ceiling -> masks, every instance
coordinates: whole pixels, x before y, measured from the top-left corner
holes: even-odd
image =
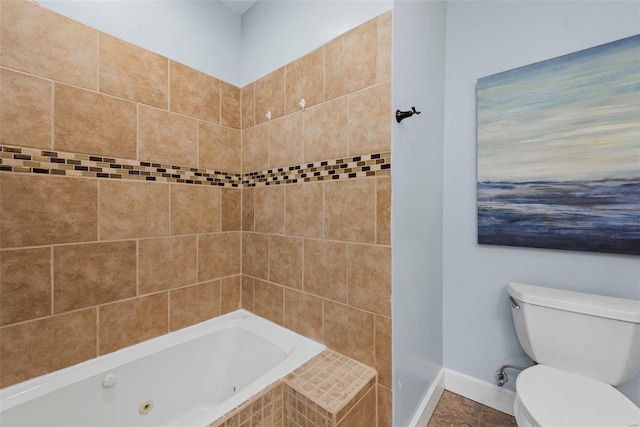
[[[233,11],[241,15],[244,13],[259,0],[220,0],[224,5]]]

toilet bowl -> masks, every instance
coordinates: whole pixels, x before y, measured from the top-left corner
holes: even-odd
[[[515,283],[510,283],[508,290],[512,305],[512,315],[517,337],[525,353],[538,364],[521,372],[517,377],[514,411],[517,424],[521,427],[553,427],[557,426],[586,427],[590,426],[625,427],[640,427],[640,409],[629,399],[613,387],[627,381],[636,375],[640,366],[640,301]]]
[[[536,365],[522,372],[518,377],[516,383],[517,392],[514,407],[515,418],[519,427],[575,426],[576,427],[601,426],[614,427],[640,426],[640,409],[624,395],[608,384],[579,375],[543,365]]]

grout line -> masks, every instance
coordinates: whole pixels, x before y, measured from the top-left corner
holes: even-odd
[[[196,168],[200,169],[200,119],[196,119],[196,156],[195,160]]]
[[[51,81],[51,94],[50,109],[51,107],[50,116],[50,138],[49,145],[51,150],[54,150],[55,138],[55,103],[56,89],[56,85],[55,81]]]
[[[96,31],[96,80],[97,92],[100,92],[100,56],[100,31]]]
[[[347,299],[347,305],[351,305],[352,303],[350,300],[350,287],[349,278],[350,274],[349,261],[350,252],[349,250],[351,245],[347,244],[346,251],[346,257],[345,264],[346,270],[346,281]]]
[[[140,105],[138,102],[136,105],[136,156],[135,160],[140,161],[140,157],[139,153],[140,149],[140,117]]]
[[[101,240],[100,224],[101,222],[101,212],[102,210],[100,205],[101,191],[101,187],[102,185],[100,181],[98,180],[96,184],[96,204],[97,202],[96,210],[97,222],[96,220],[97,233],[96,231],[97,241],[100,242]]]
[[[168,289],[167,292],[167,333],[171,332],[171,289]]]
[[[96,326],[95,324],[96,330],[96,357],[100,356],[100,311],[99,306],[95,306],[96,314]]]
[[[374,219],[374,229],[373,227],[374,235],[374,243],[378,245],[378,187],[379,181],[377,178],[374,183],[374,193],[373,197],[374,201],[374,213],[373,211]]]
[[[322,238],[326,240],[326,191],[325,186],[326,188],[325,182],[322,182]]]
[[[322,93],[323,95],[322,99],[322,103],[326,102],[326,52],[326,48],[324,44],[322,47],[323,52],[322,53],[322,61],[323,81],[323,89]]]
[[[139,288],[140,282],[140,273],[139,262],[140,244],[139,239],[135,240],[136,244],[136,296],[140,296]]]
[[[53,245],[50,248],[50,293],[51,291],[50,300],[50,315],[53,315],[55,312],[54,298],[55,292],[55,286],[54,279],[55,281],[54,266],[54,254]]]
[[[167,59],[167,106],[166,111],[171,111],[170,106],[171,108],[171,93],[172,89],[171,80],[171,64],[172,60],[168,58]]]

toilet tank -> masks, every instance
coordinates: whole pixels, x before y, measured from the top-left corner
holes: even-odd
[[[524,350],[535,362],[588,377],[613,385],[617,385],[623,383],[635,374],[640,366],[640,301],[624,299],[511,282],[508,289],[512,302],[512,314],[518,340]]]

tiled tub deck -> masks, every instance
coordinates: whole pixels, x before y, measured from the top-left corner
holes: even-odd
[[[327,349],[282,379],[270,385],[261,392],[209,425],[209,427],[367,427],[376,425],[376,373],[374,369],[334,351]]]

